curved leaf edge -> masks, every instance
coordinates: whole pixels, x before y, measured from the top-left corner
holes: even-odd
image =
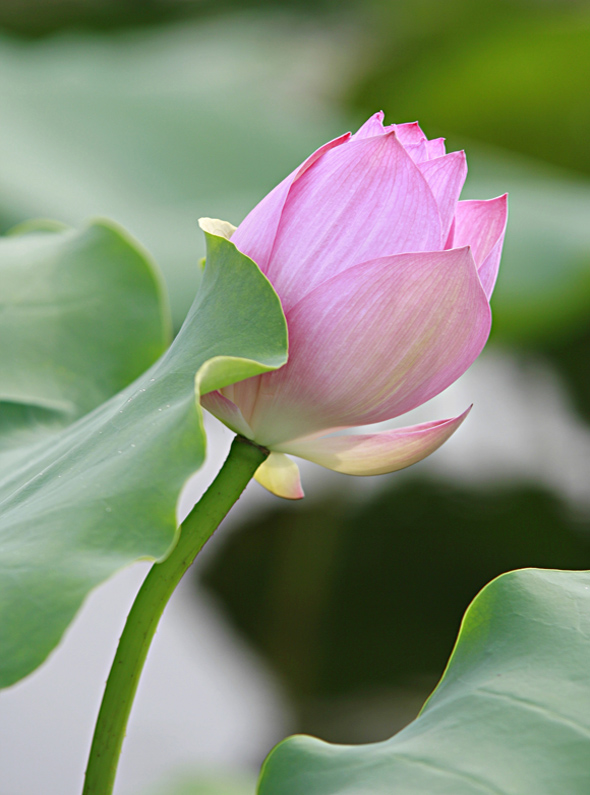
[[[200,392],[204,385],[209,389],[217,389],[234,382],[281,366],[287,361],[287,326],[278,296],[256,264],[239,252],[235,260],[236,247],[230,241],[212,241],[210,256],[223,255],[233,257],[238,267],[241,260],[252,281],[254,268],[257,274],[252,283],[257,290],[261,276],[266,284],[266,297],[274,297],[273,305],[269,312],[273,319],[272,330],[280,329],[280,344],[273,338],[264,337],[266,348],[258,360],[241,356],[213,355],[198,368],[193,378],[193,389],[180,401],[185,405],[182,429],[189,431],[190,438],[199,442],[190,452],[190,470],[174,487],[175,501],[157,513],[174,535],[162,549],[165,534],[160,533],[159,542],[153,533],[146,544],[156,551],[162,550],[161,554],[126,554],[124,550],[114,551],[103,566],[98,560],[98,577],[94,575],[87,588],[79,589],[79,598],[69,598],[70,604],[59,607],[61,617],[57,619],[61,628],[59,632],[55,631],[43,649],[36,649],[29,662],[17,662],[15,671],[4,671],[2,686],[6,687],[22,679],[43,663],[60,642],[68,626],[91,591],[119,571],[138,560],[164,560],[174,548],[181,531],[176,518],[179,498],[186,483],[204,462],[206,440],[200,398]],[[93,434],[112,415],[121,414],[130,399],[137,395],[142,382],[148,387],[149,375],[154,376],[174,347],[174,343],[160,359],[131,385],[63,430],[66,434],[74,426],[88,425],[87,432]],[[200,289],[185,323],[198,311],[200,305],[207,305],[207,295],[202,296]],[[94,222],[105,226],[126,239],[128,235],[117,225],[107,221],[99,220]],[[235,347],[232,337],[221,340],[220,347]],[[27,230],[52,231],[29,224]],[[247,333],[237,346],[238,350],[248,338]],[[22,492],[18,486],[15,493]],[[251,310],[247,304],[245,312]],[[215,283],[215,271],[212,277]]]
[[[262,763],[255,795],[273,795],[280,790],[267,788],[267,774],[275,761],[275,753],[284,754],[300,763],[299,750],[308,755],[316,748],[319,753],[318,760],[341,749],[378,748],[386,748],[402,734],[415,725],[416,721],[439,704],[433,705],[454,672],[458,657],[462,653],[466,635],[469,633],[475,613],[479,611],[480,603],[488,597],[494,595],[498,588],[523,574],[542,575],[590,575],[590,571],[580,570],[540,569],[532,566],[501,573],[480,589],[469,604],[462,618],[456,640],[444,670],[436,686],[426,700],[415,719],[407,726],[386,740],[358,745],[327,742],[312,735],[301,733],[286,737],[271,749]],[[329,788],[325,795],[339,795],[342,790]],[[314,759],[308,756],[313,766]]]
[[[94,227],[103,228],[115,235],[126,245],[133,250],[144,263],[153,282],[161,315],[161,331],[163,348],[167,349],[171,342],[173,329],[169,297],[167,287],[162,272],[150,251],[133,235],[129,231],[112,219],[101,216],[92,216],[83,222],[79,229],[56,219],[43,217],[28,219],[13,226],[5,232],[4,237],[15,237],[38,233],[58,233],[71,231],[82,233]]]

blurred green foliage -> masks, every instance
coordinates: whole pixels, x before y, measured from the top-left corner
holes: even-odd
[[[396,118],[419,119],[433,134],[446,135],[453,148],[472,138],[578,171],[590,172],[590,153],[587,143],[590,133],[590,14],[587,5],[573,2],[546,3],[523,0],[455,0],[442,4],[434,0],[420,0],[414,3],[376,3],[372,6],[379,24],[377,65],[363,77],[353,94],[354,105],[364,114],[377,105],[384,105]]]
[[[526,0],[359,0],[337,6],[334,2],[253,0],[138,2],[17,0],[0,3],[0,27],[32,36],[69,30],[36,43],[5,37],[0,41],[0,145],[7,154],[0,166],[0,223],[4,228],[31,215],[52,215],[74,224],[95,213],[109,214],[126,224],[150,249],[164,269],[178,328],[198,286],[197,262],[204,252],[195,218],[213,214],[237,223],[255,202],[317,146],[383,107],[389,122],[419,119],[428,136],[446,135],[450,149],[466,147],[470,169],[465,198],[486,198],[510,191],[510,221],[495,299],[493,341],[547,357],[565,379],[578,411],[590,420],[590,45],[590,12],[587,2]],[[498,492],[449,487],[425,480],[405,481],[394,490],[384,478],[384,492],[365,502],[340,494],[322,504],[283,506],[234,535],[205,573],[207,584],[220,596],[235,621],[281,673],[298,706],[301,728],[346,741],[348,728],[321,723],[325,700],[388,689],[440,674],[467,603],[490,577],[515,566],[590,567],[587,520],[579,521],[549,493],[528,485]],[[353,65],[332,92],[310,80],[343,63],[323,55],[339,47]],[[348,24],[354,46],[341,45],[336,28]],[[154,23],[192,16],[193,22],[155,28]],[[109,28],[113,32],[98,37],[87,31]],[[149,24],[152,30],[114,30]],[[369,725],[364,736],[375,740],[375,726]],[[317,11],[337,10],[324,18]]]
[[[201,580],[220,597],[236,627],[247,635],[280,673],[301,714],[298,729],[313,733],[325,728],[315,702],[411,684],[419,676],[429,683],[442,672],[455,640],[461,618],[469,602],[484,585],[501,572],[523,567],[590,568],[590,520],[575,520],[566,505],[547,492],[532,486],[482,490],[414,479],[365,499],[347,497],[344,489],[322,502],[280,506],[261,518],[243,524],[201,574]],[[324,739],[347,741],[342,734]],[[319,715],[321,725],[310,722]]]
[[[305,735],[287,738],[268,755],[260,775],[258,795],[334,795],[338,793],[370,793],[374,795],[466,795],[530,793],[549,795],[564,791],[571,795],[587,795],[590,787],[590,713],[590,680],[588,662],[590,651],[590,572],[571,572],[532,569],[509,572],[488,584],[472,602],[463,619],[457,642],[441,681],[415,720],[397,735],[383,742],[358,745],[333,745]]]
[[[236,223],[277,182],[318,145],[360,121],[379,107],[386,108],[388,121],[419,118],[429,135],[447,134],[450,147],[466,146],[470,170],[465,197],[484,198],[510,191],[511,215],[495,302],[494,338],[505,343],[550,348],[556,339],[585,338],[590,308],[590,183],[586,178],[590,70],[584,67],[590,34],[585,15],[573,5],[538,5],[519,1],[475,4],[457,0],[449,7],[424,0],[418,3],[377,3],[366,6],[364,16],[342,13],[372,45],[359,46],[356,85],[344,107],[332,100],[320,105],[311,74],[326,81],[326,70],[338,68],[328,16],[318,17],[315,29],[307,16],[280,13],[230,16],[156,30],[119,33],[112,36],[72,35],[35,42],[0,41],[0,145],[11,154],[0,167],[0,223],[6,227],[34,215],[52,216],[77,224],[96,212],[118,218],[146,244],[163,268],[171,299],[175,327],[179,328],[198,284],[197,259],[203,255],[203,242],[194,222],[199,215],[218,215]],[[554,76],[549,81],[532,55]],[[577,164],[577,172],[556,167]]]
[[[149,791],[149,795],[254,795],[256,787],[256,782],[254,778],[245,774],[241,775],[237,774],[231,775],[220,772],[211,772],[207,775],[201,772],[193,775],[175,776],[167,780],[165,785],[157,786]]]
[[[201,18],[251,9],[268,9],[277,4],[277,0],[0,0],[0,28],[27,37],[43,37],[59,31],[73,29],[95,31],[111,31],[128,27],[155,26],[179,20],[188,20],[192,18]],[[289,0],[288,5],[294,10],[307,13],[333,9],[341,10],[347,4],[333,0]]]
[[[590,287],[590,183],[558,168],[502,149],[482,146],[479,141],[466,144],[470,172],[462,197],[470,199],[487,198],[509,192],[509,220],[498,282],[492,301],[494,317],[491,339],[506,344],[546,349],[580,334],[589,327]]]
[[[567,386],[574,406],[577,411],[586,421],[590,421],[590,324],[587,324],[583,330],[578,334],[566,339],[558,337],[546,345],[544,353],[553,366],[555,372],[559,374]]]
[[[0,166],[0,225],[5,228],[34,216],[54,217],[76,225],[97,214],[115,218],[146,244],[166,276],[175,328],[179,328],[194,297],[199,278],[198,260],[204,255],[204,238],[197,226],[198,216],[221,217],[236,223],[282,178],[317,146],[340,132],[344,123],[334,114],[318,109],[302,89],[312,78],[314,60],[321,67],[318,43],[301,51],[302,29],[290,18],[267,19],[256,17],[153,31],[125,32],[112,37],[70,36],[29,43],[0,38],[0,148],[9,153]]]
[[[129,25],[145,24],[157,24],[195,11],[203,3],[179,0],[92,0],[0,0],[0,28],[29,37],[45,36],[66,28],[88,28],[96,30],[109,30]]]

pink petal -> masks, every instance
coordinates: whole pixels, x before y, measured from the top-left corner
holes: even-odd
[[[218,391],[214,391],[201,396],[201,405],[207,410],[235,432],[249,439],[253,439],[253,433],[250,427],[244,418],[242,412],[233,402]]]
[[[445,142],[445,138],[438,138],[427,141],[426,144],[428,155],[427,159],[433,159],[437,158],[442,157],[446,154]]]
[[[453,248],[453,244],[455,225],[455,219],[454,217],[447,236],[447,240],[444,247],[446,251],[447,250]]]
[[[379,111],[372,116],[361,126],[357,132],[352,135],[351,140],[355,140],[382,135],[386,132],[383,123],[384,115],[383,111]]]
[[[296,463],[280,452],[272,452],[266,460],[257,470],[254,476],[258,483],[277,496],[289,499],[300,499],[305,496],[301,486],[299,470]]]
[[[328,152],[293,183],[283,212],[270,263],[265,271],[277,291],[286,310],[323,281],[360,262],[405,251],[422,251],[442,248],[443,241],[437,204],[426,180],[407,154],[393,133],[351,141]]]
[[[328,151],[345,143],[351,136],[347,133],[327,143],[318,149],[266,196],[244,219],[232,236],[232,241],[240,251],[256,262],[264,273],[266,270],[285,203],[290,189],[294,181],[301,177],[310,167]]]
[[[413,162],[418,163],[428,160],[428,154],[427,141],[423,141],[413,144],[404,144],[404,148],[413,161]]]
[[[459,427],[469,412],[470,408],[458,417],[450,419],[366,435],[344,435],[289,442],[280,447],[281,450],[345,474],[363,476],[385,474],[405,468],[425,458],[441,446]]]
[[[493,292],[498,274],[503,245],[504,234],[501,237],[483,262],[478,271],[483,288],[489,300]]]
[[[467,245],[472,246],[473,254],[486,295],[490,297],[497,277],[507,220],[507,194],[487,201],[461,201],[456,204],[454,231],[451,243],[454,248]]]
[[[457,151],[438,158],[419,163],[419,167],[430,187],[437,202],[441,218],[444,239],[446,239],[454,216],[458,200],[467,175],[467,165],[464,151]],[[468,245],[466,242],[461,245]]]
[[[416,144],[428,140],[417,122],[412,123],[396,124],[393,127],[399,139],[404,146],[407,144]]]
[[[457,250],[397,255],[360,264],[322,284],[287,313],[290,341],[290,359],[283,369],[253,379],[257,396],[250,415],[244,413],[259,443],[273,447],[288,440],[339,427],[363,425],[395,417],[419,405],[445,389],[467,369],[482,349],[490,330],[490,310],[468,248]],[[241,391],[252,394],[252,385],[245,381],[234,385],[234,401],[242,408]]]

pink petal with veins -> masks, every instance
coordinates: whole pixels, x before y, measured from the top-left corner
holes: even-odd
[[[436,199],[441,218],[444,239],[446,239],[453,219],[461,191],[467,175],[467,165],[464,151],[457,151],[438,158],[419,163],[419,168],[426,179]],[[461,245],[468,245],[466,242]]]
[[[416,144],[428,140],[417,122],[412,123],[394,124],[392,126],[403,145],[410,144]]]
[[[350,475],[365,476],[389,473],[405,468],[425,458],[441,446],[460,426],[471,409],[467,409],[463,414],[455,418],[371,434],[352,435],[352,434],[289,442],[278,448],[282,451],[316,463],[329,469]]]
[[[482,283],[488,299],[491,295],[496,281],[507,221],[507,194],[485,201],[464,201],[458,202],[456,207],[454,228],[451,243],[453,248],[468,245],[472,247],[474,257]]]
[[[404,144],[404,148],[413,161],[413,162],[417,164],[428,160],[428,153],[427,142],[426,140],[413,144]]]
[[[326,280],[360,262],[405,251],[429,251],[442,248],[444,240],[436,201],[426,180],[393,133],[351,141],[326,153],[292,184],[282,215],[271,258],[264,270],[280,296],[286,311],[313,289]]]
[[[379,111],[372,116],[361,126],[357,132],[352,135],[351,140],[358,140],[384,134],[386,130],[383,125],[383,121],[384,115],[383,111]]]
[[[445,138],[436,138],[438,139],[433,139],[426,142],[426,146],[428,151],[428,160],[437,158],[442,157],[446,154],[445,142]]]
[[[218,391],[214,391],[201,396],[200,405],[220,420],[232,430],[237,433],[249,439],[253,439],[253,432],[245,420],[241,411],[231,400]]]
[[[405,413],[442,391],[461,375],[479,354],[488,336],[491,322],[490,310],[468,248],[458,250],[395,255],[358,265],[320,285],[287,313],[290,341],[290,359],[282,369],[233,385],[233,400],[240,406],[259,443],[269,447],[323,430],[378,422]]]
[[[350,138],[350,133],[347,133],[327,143],[317,150],[268,194],[259,203],[246,217],[233,234],[231,239],[238,249],[256,262],[264,273],[266,270],[283,210],[289,191],[294,181],[301,177],[311,166],[327,152],[346,143]]]

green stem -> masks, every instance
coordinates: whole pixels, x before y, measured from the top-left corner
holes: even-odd
[[[268,451],[238,436],[234,440],[225,463],[214,481],[184,522],[178,543],[168,558],[152,567],[136,597],[122,634],[107,683],[96,725],[86,773],[83,795],[110,795],[113,789],[118,762],[129,715],[143,666],[160,618],[171,595],[198,553],[237,500],[259,466],[268,457]]]

